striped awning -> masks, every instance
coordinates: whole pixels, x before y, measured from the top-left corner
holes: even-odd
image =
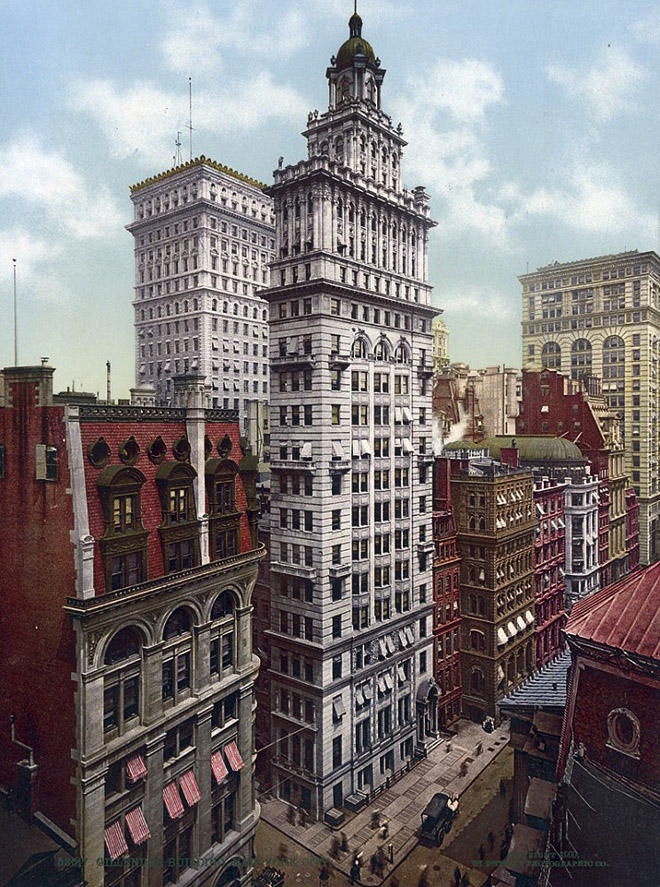
[[[132,841],[136,845],[143,843],[151,837],[151,835],[143,813],[142,807],[138,806],[126,814],[125,821],[130,833]]]
[[[128,851],[128,847],[122,827],[121,821],[115,821],[112,825],[105,829],[105,843],[110,859],[115,860]]]
[[[221,784],[228,774],[228,771],[222,755],[222,751],[218,750],[211,755],[211,768],[217,783]]]
[[[147,776],[147,769],[143,758],[140,754],[136,754],[127,760],[126,765],[127,773],[129,781],[134,782]]]
[[[182,775],[179,779],[179,785],[183,793],[188,806],[192,806],[198,802],[201,798],[201,793],[195,778],[193,770],[191,769]]]
[[[230,766],[234,772],[238,772],[244,765],[243,760],[237,747],[235,742],[232,741],[224,747],[224,751]]]
[[[162,793],[164,803],[167,809],[170,819],[175,820],[181,817],[184,813],[184,809],[178,789],[174,781],[164,786]]]

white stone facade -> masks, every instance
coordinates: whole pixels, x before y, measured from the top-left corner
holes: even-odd
[[[184,374],[204,375],[213,407],[238,409],[242,427],[246,428],[249,403],[268,403],[269,393],[268,307],[259,294],[269,283],[269,263],[274,255],[274,223],[272,202],[259,183],[203,157],[132,187],[135,221],[126,227],[135,237],[135,285],[136,385],[153,385],[159,405],[173,402],[173,377]]]
[[[573,476],[565,479],[567,483],[564,500],[565,504],[565,551],[566,563],[565,582],[566,604],[569,610],[576,601],[599,588],[598,527],[599,480],[594,476],[586,472],[574,472]]]
[[[575,380],[595,375],[602,380],[602,391],[610,408],[619,414],[625,447],[625,472],[631,479],[639,502],[640,516],[640,560],[648,564],[658,558],[660,506],[658,415],[660,403],[660,258],[655,251],[641,252],[634,251],[565,263],[555,263],[519,277],[522,287],[522,324],[523,368],[531,370],[554,369]]]
[[[427,279],[427,241],[432,222],[424,188],[406,191],[400,181],[403,136],[380,107],[380,88],[384,74],[368,43],[361,39],[361,20],[355,15],[350,21],[351,35],[329,67],[330,103],[327,113],[308,115],[308,160],[276,171],[273,189],[277,233],[277,257],[271,267],[271,288],[263,295],[270,304],[271,385],[271,628],[271,739],[280,741],[274,750],[274,784],[279,796],[320,816],[357,792],[367,794],[409,763],[417,747],[434,740],[437,732],[433,659],[431,378],[432,374],[431,289]]]

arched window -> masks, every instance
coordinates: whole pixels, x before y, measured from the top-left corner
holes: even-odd
[[[542,364],[543,368],[559,370],[561,369],[561,347],[555,342],[547,342],[543,345],[541,354]]]
[[[470,630],[470,647],[475,650],[480,651],[485,651],[485,636],[483,632],[476,630]]]
[[[405,343],[401,342],[396,348],[394,353],[395,361],[400,364],[410,364],[410,353],[408,347]]]
[[[485,681],[483,672],[478,668],[473,668],[471,672],[470,681],[470,689],[472,694],[479,696],[483,696],[485,688]]]
[[[164,644],[162,666],[162,698],[164,702],[175,705],[190,695],[191,681],[192,635],[192,621],[189,611],[182,607],[174,611],[166,621],[163,631],[163,638]]]
[[[214,624],[211,630],[210,651],[210,673],[212,681],[221,679],[234,669],[235,657],[235,623],[234,600],[230,591],[220,593],[214,604],[211,613],[211,619]]]
[[[379,361],[384,361],[389,358],[390,350],[389,346],[386,340],[382,339],[376,343],[374,350],[374,358]]]
[[[578,339],[571,345],[571,379],[578,380],[591,376],[592,372],[592,350],[591,343],[586,339]]]
[[[359,337],[354,340],[351,352],[351,358],[358,360],[363,360],[367,359],[367,344],[363,337]]]
[[[104,703],[103,726],[106,741],[131,729],[140,719],[140,689],[142,636],[138,629],[131,625],[120,630],[115,634],[106,648],[103,663],[106,668],[104,678]]]

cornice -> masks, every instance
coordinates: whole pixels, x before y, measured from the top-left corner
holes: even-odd
[[[246,183],[263,191],[267,188],[266,184],[259,181],[222,164],[212,160],[204,155],[200,156],[192,160],[156,175],[148,178],[136,184],[129,186],[131,193],[133,193],[158,182],[182,173],[202,166],[206,166],[217,171],[224,173],[237,180]]]

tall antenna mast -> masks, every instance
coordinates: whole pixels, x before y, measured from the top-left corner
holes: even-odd
[[[192,113],[192,79],[189,75],[189,121],[187,127],[189,130],[190,159],[192,161],[193,157],[192,136],[193,132]]]
[[[180,135],[181,137],[181,132],[177,130],[177,136],[175,142],[176,152],[175,161],[175,165],[180,166],[182,163],[182,158],[181,149],[182,145]]]
[[[16,279],[17,271],[15,258],[12,259],[13,265],[13,300],[14,322],[14,367],[18,366],[17,323],[17,288]]]

